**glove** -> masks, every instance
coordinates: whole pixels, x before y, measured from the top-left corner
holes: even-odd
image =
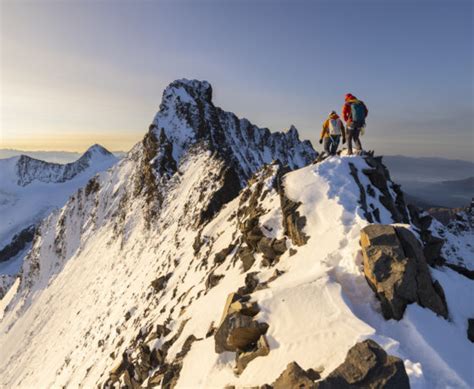
[[[323,140],[324,139],[320,139],[319,142],[319,144],[322,144]]]

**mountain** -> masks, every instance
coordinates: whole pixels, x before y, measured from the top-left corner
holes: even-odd
[[[386,156],[384,160],[394,179],[400,184],[412,203],[424,208],[439,207],[463,207],[468,205],[474,195],[474,185],[472,176],[474,169],[474,163],[467,161],[438,158],[417,158],[401,156]]]
[[[85,185],[92,176],[116,163],[117,158],[100,145],[93,145],[77,161],[66,164],[59,164],[42,161],[24,155],[0,160],[0,178],[2,185],[0,192],[0,211],[4,220],[0,228],[0,274],[15,275],[21,265],[22,259],[34,236],[34,228],[40,220],[54,209],[62,207],[68,198],[79,188]]]
[[[451,231],[414,207],[406,207],[402,191],[392,180],[380,157],[369,155],[332,157],[316,163],[311,143],[299,140],[296,128],[284,133],[271,133],[213,105],[211,87],[206,81],[177,80],[165,89],[160,109],[143,140],[109,170],[99,173],[69,199],[63,208],[50,214],[37,229],[32,248],[25,259],[20,276],[0,302],[0,385],[7,387],[161,387],[166,388],[253,387],[271,383],[273,388],[394,387],[401,388],[470,387],[474,384],[471,372],[472,307],[465,297],[471,290],[472,248],[464,244],[472,234],[467,219],[459,231]],[[454,263],[444,257],[455,249],[460,254]]]
[[[398,155],[384,157],[384,162],[390,170],[393,178],[400,182],[409,181],[436,182],[450,180],[460,180],[471,176],[474,169],[474,163],[469,161],[438,158],[416,157],[410,157]]]
[[[450,180],[431,183],[417,182],[405,182],[403,189],[408,193],[415,193],[418,199],[414,203],[421,206],[420,202],[424,202],[439,207],[466,207],[474,196],[474,176],[459,180]]]
[[[83,155],[78,152],[56,151],[31,151],[12,149],[0,149],[0,159],[4,159],[18,156],[25,155],[30,157],[34,159],[37,159],[48,162],[61,164],[65,164],[76,161],[78,159]],[[112,154],[121,159],[126,153],[122,151],[113,151]]]

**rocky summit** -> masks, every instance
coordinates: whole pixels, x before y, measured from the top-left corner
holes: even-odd
[[[22,261],[19,276],[2,282],[0,309],[0,387],[201,388],[435,388],[447,387],[466,388],[474,386],[472,371],[473,310],[471,301],[473,261],[471,210],[466,210],[456,221],[445,226],[407,202],[401,187],[393,182],[382,158],[373,154],[319,158],[309,142],[300,140],[295,127],[285,132],[271,132],[214,105],[209,82],[183,79],[173,82],[164,90],[160,108],[142,139],[122,160],[84,181],[61,208],[50,213],[29,233],[34,237]],[[48,180],[43,172],[34,179]]]

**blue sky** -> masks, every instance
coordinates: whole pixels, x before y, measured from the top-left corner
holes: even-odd
[[[141,138],[159,105],[163,88],[175,78],[207,79],[213,85],[216,104],[273,131],[295,124],[303,138],[310,138],[315,146],[322,121],[332,109],[340,111],[345,93],[351,92],[365,101],[370,110],[364,144],[378,153],[444,157],[473,160],[474,133],[473,94],[473,6],[471,1],[453,0],[373,1],[108,1],[8,1],[1,2],[1,118],[2,146],[23,148],[80,150],[97,141],[112,149],[126,149]]]

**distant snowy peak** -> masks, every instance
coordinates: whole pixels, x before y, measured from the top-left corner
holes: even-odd
[[[209,82],[183,79],[172,82],[164,91],[160,109],[153,121],[152,130],[156,138],[166,144],[175,163],[179,162],[184,152],[193,144],[202,141],[208,144],[210,150],[220,155],[233,167],[243,183],[256,171],[264,165],[277,160],[293,169],[302,167],[313,161],[317,155],[310,142],[300,140],[296,129],[293,125],[289,131],[272,133],[266,128],[260,128],[252,124],[246,119],[240,119],[233,113],[224,111],[213,104],[212,99],[212,88]]]
[[[30,156],[23,155],[16,157],[17,161],[15,165],[16,170],[17,184],[20,186],[26,186],[35,181],[46,183],[60,183],[68,181],[91,167],[97,167],[100,171],[105,163],[109,165],[118,159],[115,156],[103,147],[99,145],[95,144],[88,149],[77,161],[66,164],[60,164],[47,162],[29,157]]]

